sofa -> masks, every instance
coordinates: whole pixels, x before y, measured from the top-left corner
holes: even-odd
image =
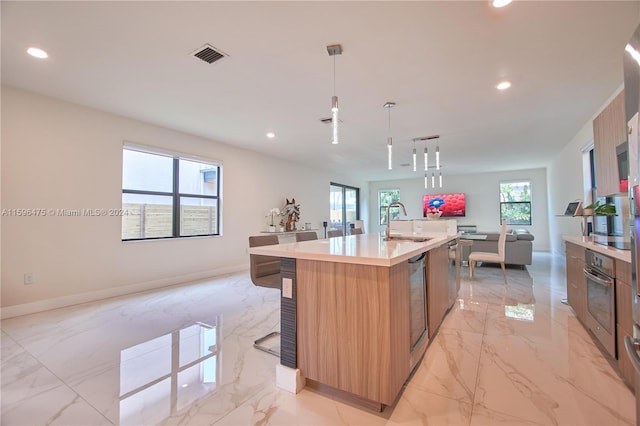
[[[527,229],[514,229],[507,230],[505,246],[505,264],[525,266],[523,265],[531,265],[532,261],[532,248],[534,237]],[[497,253],[497,246],[500,232],[491,232],[487,233],[481,232],[474,234],[469,234],[473,244],[469,245],[463,245],[462,250],[462,261],[468,262],[469,253],[474,251],[493,252]],[[478,239],[484,236],[485,234],[487,239]],[[460,238],[465,240],[465,234]]]

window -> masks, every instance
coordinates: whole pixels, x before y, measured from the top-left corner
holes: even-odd
[[[500,183],[500,222],[506,219],[508,225],[531,225],[531,185],[530,181],[519,181],[517,182],[510,182]]]
[[[179,156],[148,152],[126,146],[123,150],[123,179],[122,204],[125,214],[122,218],[122,240],[133,240],[212,235],[220,235],[220,210],[220,179],[221,165],[183,158]]]
[[[333,229],[341,229],[344,235],[349,235],[348,229],[359,219],[359,189],[357,188],[331,182],[330,187],[330,218],[331,222],[330,227]]]
[[[399,201],[400,195],[400,189],[394,189],[392,190],[378,190],[379,212],[379,221],[380,225],[386,225],[387,223],[386,212],[388,205],[395,201]],[[400,213],[399,206],[393,206],[390,210],[391,220],[398,219]]]

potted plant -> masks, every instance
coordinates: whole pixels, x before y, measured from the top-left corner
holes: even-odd
[[[608,203],[601,203],[600,201],[596,201],[596,202],[589,205],[583,208],[583,215],[586,216],[592,215],[601,216],[614,216],[617,214],[615,205]]]

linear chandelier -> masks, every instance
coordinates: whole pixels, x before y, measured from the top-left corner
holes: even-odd
[[[413,139],[414,144],[413,155],[413,159],[414,165],[413,170],[416,171],[416,156],[415,141],[424,141],[424,185],[425,189],[429,188],[429,169],[435,169],[438,173],[438,179],[439,187],[442,188],[442,176],[440,160],[439,141],[439,135],[432,135]],[[428,157],[428,142],[431,140],[436,140],[435,162],[435,166],[429,166]],[[431,187],[435,189],[435,172],[431,172]]]
[[[342,50],[341,45],[337,44],[338,45],[331,45],[327,46],[327,49],[329,56],[333,56],[334,60],[333,69],[333,94],[331,103],[332,121],[332,144],[339,144],[338,131],[338,125],[339,121],[338,116],[338,99],[335,88],[336,84],[335,61],[335,55],[342,55]]]

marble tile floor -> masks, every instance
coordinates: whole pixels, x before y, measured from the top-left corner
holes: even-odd
[[[524,270],[507,269],[508,285],[504,285],[500,268],[478,267],[473,281],[464,275],[458,300],[394,405],[377,414],[305,389],[296,396],[275,387],[275,368],[278,358],[252,348],[253,340],[279,327],[279,292],[252,286],[247,272],[199,282],[4,320],[1,324],[1,423],[8,425],[340,425],[632,425],[635,418],[635,399],[568,307],[559,302],[566,295],[563,259],[536,252],[533,265]]]

